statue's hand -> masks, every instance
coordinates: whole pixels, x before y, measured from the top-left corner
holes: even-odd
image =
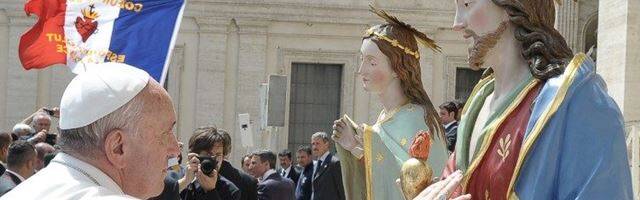
[[[463,176],[460,171],[456,171],[444,180],[434,183],[425,189],[416,197],[412,200],[446,200],[453,192],[459,185],[462,180]],[[468,193],[467,195],[462,195],[455,198],[452,200],[467,200],[472,198]]]
[[[361,146],[360,142],[357,141],[354,127],[353,127],[347,123],[345,119],[342,118],[334,121],[332,138],[336,143],[340,145],[345,149],[349,151],[353,150],[356,147],[360,145]]]

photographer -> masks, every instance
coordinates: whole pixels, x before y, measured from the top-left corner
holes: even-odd
[[[25,124],[30,124],[37,133],[21,139],[26,139],[34,145],[41,142],[45,142],[53,146],[57,143],[57,134],[53,133],[50,133],[51,121],[52,121],[51,117],[59,118],[60,114],[60,109],[56,107],[54,108],[47,108],[43,107],[38,110],[25,119],[20,123]]]
[[[222,141],[221,135],[214,131],[196,131],[189,141],[189,148],[190,152],[187,157],[189,163],[185,177],[179,181],[180,189],[186,187],[180,194],[182,200],[213,200],[217,199],[232,200],[240,200],[240,191],[233,183],[218,174],[223,158],[222,151],[223,145],[216,145],[215,141]]]

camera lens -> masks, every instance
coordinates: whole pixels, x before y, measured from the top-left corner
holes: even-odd
[[[201,168],[202,172],[206,175],[210,175],[213,171],[215,169],[215,165],[214,164],[213,159],[209,158],[204,158],[206,159],[202,159],[201,164]]]

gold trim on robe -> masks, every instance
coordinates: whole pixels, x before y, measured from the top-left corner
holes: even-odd
[[[576,55],[574,59],[570,63],[567,67],[565,72],[566,76],[563,81],[554,98],[553,101],[540,117],[529,134],[529,136],[524,139],[522,150],[520,151],[519,155],[511,181],[509,185],[508,193],[509,199],[518,199],[517,195],[515,192],[515,184],[520,170],[524,162],[525,157],[541,133],[544,126],[547,122],[554,114],[563,102],[567,92],[575,77],[581,64],[585,61],[586,55],[582,53]]]

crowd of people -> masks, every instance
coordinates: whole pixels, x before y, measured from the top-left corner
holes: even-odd
[[[0,197],[46,166],[56,153],[55,147],[57,139],[57,134],[50,131],[53,116],[54,118],[59,117],[59,108],[50,109],[46,108],[41,108],[14,126],[11,132],[0,132],[0,173],[2,177],[0,180]]]
[[[2,176],[0,180],[0,199],[39,199],[43,198],[66,199],[109,197],[115,199],[141,199],[194,200],[225,199],[238,200],[265,199],[302,200],[345,199],[339,158],[331,152],[332,141],[329,134],[317,131],[309,139],[309,145],[301,146],[293,152],[287,149],[279,152],[268,150],[259,150],[243,156],[239,168],[234,167],[228,160],[232,149],[232,138],[230,133],[214,126],[205,126],[195,129],[186,145],[177,141],[172,131],[175,124],[175,117],[170,99],[164,90],[144,72],[132,67],[119,64],[108,64],[112,66],[94,73],[85,73],[75,78],[65,91],[60,108],[44,108],[40,109],[15,126],[11,132],[0,133],[0,156]],[[59,118],[59,134],[51,131],[52,118]],[[97,99],[106,93],[110,95],[110,99]],[[181,153],[186,146],[188,153],[184,157]],[[123,77],[117,74],[130,74]]]
[[[332,154],[330,150],[331,141],[328,134],[324,132],[316,132],[310,139],[310,145],[300,146],[296,151],[294,164],[294,153],[287,149],[278,153],[268,150],[260,150],[243,156],[240,163],[241,169],[235,169],[228,160],[231,149],[231,136],[227,131],[211,126],[197,128],[189,140],[187,158],[183,160],[181,155],[177,155],[176,160],[168,169],[164,190],[160,195],[150,199],[231,199],[235,200],[264,199],[303,200],[320,199],[345,199],[342,183],[339,159]],[[179,143],[179,148],[183,145]]]

